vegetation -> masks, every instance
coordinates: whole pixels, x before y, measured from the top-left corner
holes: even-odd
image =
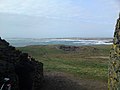
[[[45,45],[41,46],[33,46],[19,47],[18,49],[24,52],[26,52],[28,53],[35,58],[35,59],[44,63],[44,71],[51,72],[57,71],[60,72],[64,72],[72,75],[79,78],[90,79],[96,80],[100,80],[106,82],[107,82],[108,63],[109,57],[110,46],[104,46],[106,45],[98,46],[81,46],[75,51],[67,51],[60,49],[59,50],[59,45]]]

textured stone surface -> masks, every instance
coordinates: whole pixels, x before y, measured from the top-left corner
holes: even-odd
[[[114,35],[113,43],[112,47],[110,51],[110,56],[109,67],[108,71],[109,69],[108,76],[108,89],[111,90],[120,90],[120,16],[117,21],[117,22]]]
[[[15,75],[14,65],[19,61],[18,59],[20,55],[22,52],[18,50],[14,49],[16,48],[12,46],[10,46],[8,42],[0,38],[0,87],[3,82],[3,80],[5,77],[9,77],[11,80],[12,86],[12,90],[18,90],[18,79],[16,73]],[[34,90],[38,90],[39,87],[41,87],[44,77],[43,79],[43,63],[36,61],[34,61],[36,60],[32,58],[31,63],[32,61],[32,63],[35,67],[35,72],[33,73],[34,81]]]

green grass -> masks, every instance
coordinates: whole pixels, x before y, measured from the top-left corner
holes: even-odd
[[[47,71],[51,72],[55,71],[68,73],[81,78],[88,79],[100,80],[106,82],[107,82],[108,63],[109,57],[110,46],[84,46],[80,47],[80,49],[76,51],[64,51],[58,48],[60,46],[54,45],[50,45],[46,46],[33,46],[19,47],[18,49],[24,52],[26,52],[33,56],[35,59],[44,63],[44,70]]]

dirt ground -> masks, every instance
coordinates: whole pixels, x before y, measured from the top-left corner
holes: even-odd
[[[101,82],[100,81],[88,80],[78,79],[70,75],[64,73],[58,72],[51,72],[53,73],[49,72],[45,72],[47,73],[44,73],[45,79],[43,86],[40,90],[107,90],[107,83]]]

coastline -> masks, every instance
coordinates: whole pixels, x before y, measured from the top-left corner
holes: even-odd
[[[111,39],[113,38],[6,38],[7,41],[10,42],[11,45],[17,47],[22,47],[32,45],[63,45],[78,46],[84,46],[87,45],[87,46],[91,45],[89,46],[94,45],[111,45],[113,40]]]

